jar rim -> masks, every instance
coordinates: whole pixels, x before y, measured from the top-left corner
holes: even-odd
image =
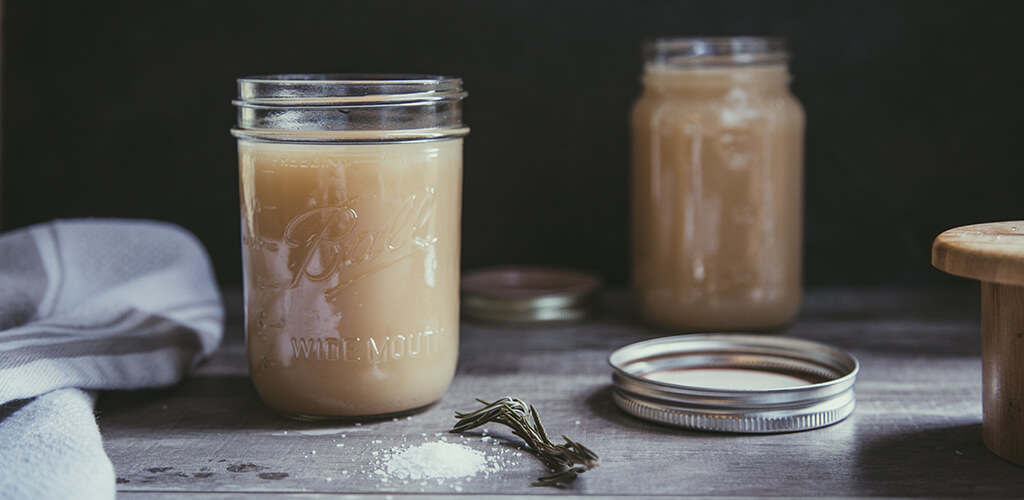
[[[434,83],[448,81],[455,82],[461,85],[461,78],[443,75],[407,73],[282,73],[280,74],[266,74],[246,76],[238,78],[237,82],[252,82],[269,81],[281,83],[305,83],[314,82],[340,84],[379,83]]]
[[[644,54],[648,65],[680,67],[727,65],[752,65],[785,63],[789,58],[784,39],[775,37],[737,36],[739,37],[664,37],[651,40],[644,44]]]
[[[281,73],[237,78],[237,99],[231,102],[237,108],[238,121],[232,133],[239,139],[281,142],[355,143],[360,142],[403,142],[421,140],[437,140],[465,136],[468,130],[461,121],[461,101],[467,96],[460,77],[424,74],[350,73]]]
[[[293,107],[299,106],[364,105],[463,99],[468,95],[462,88],[462,79],[458,77],[424,74],[346,73],[285,73],[248,76],[237,79],[238,97],[232,104],[239,107],[278,106]]]

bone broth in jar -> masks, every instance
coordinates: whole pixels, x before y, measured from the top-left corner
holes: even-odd
[[[458,350],[460,217],[463,136],[469,131],[461,123],[461,100],[466,96],[459,79],[431,75],[274,75],[239,79],[238,126],[234,129],[239,155],[247,359],[251,378],[263,402],[281,413],[299,419],[381,417],[411,412],[437,401],[453,379]]]
[[[659,39],[647,45],[643,90],[633,109],[633,281],[639,315],[653,325],[684,330],[770,330],[785,326],[797,315],[801,300],[803,146],[804,112],[789,89],[788,57],[780,40],[759,38],[715,38],[707,39]]]

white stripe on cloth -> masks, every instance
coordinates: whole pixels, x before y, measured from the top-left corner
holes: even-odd
[[[223,309],[210,262],[199,241],[187,231],[166,223],[118,220],[55,221],[0,236],[0,316],[0,381],[0,499],[15,491],[15,497],[48,498],[113,498],[114,472],[104,453],[92,409],[94,399],[82,390],[118,390],[165,386],[179,382],[187,371],[215,351],[223,333]],[[4,283],[28,284],[23,292],[4,288]]]

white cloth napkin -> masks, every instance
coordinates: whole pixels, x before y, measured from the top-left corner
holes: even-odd
[[[194,236],[178,226],[150,221],[90,219],[51,222],[0,235],[0,498],[114,498],[115,478],[112,464],[103,451],[99,430],[92,412],[96,390],[170,386],[217,348],[223,333],[223,307],[208,255]]]

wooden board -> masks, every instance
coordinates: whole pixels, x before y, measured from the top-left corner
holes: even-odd
[[[407,494],[426,499],[430,494],[499,495],[521,496],[566,493],[575,496],[643,495],[647,496],[926,497],[1024,497],[1024,469],[996,457],[982,445],[981,370],[977,290],[960,291],[820,290],[809,292],[801,317],[785,334],[821,341],[850,350],[863,364],[857,386],[858,407],[850,418],[833,426],[808,432],[773,435],[730,435],[695,432],[657,425],[630,417],[615,407],[609,396],[611,371],[606,358],[615,347],[665,334],[637,324],[624,291],[605,294],[605,308],[597,319],[580,324],[532,328],[463,324],[459,373],[440,403],[407,419],[354,425],[301,423],[278,417],[262,405],[246,378],[239,295],[229,294],[228,338],[217,356],[178,387],[160,390],[102,394],[97,415],[108,451],[117,471],[119,491],[127,498],[146,498],[167,492],[193,493],[198,498],[223,498],[232,494],[307,498],[322,494]],[[473,397],[495,398],[515,394],[536,404],[551,435],[565,434],[595,449],[604,461],[565,492],[529,486],[545,470],[532,455],[516,456],[518,440],[502,427],[489,427],[490,441],[479,432],[463,437],[447,435],[455,410],[473,408]],[[386,450],[446,438],[502,458],[502,471],[469,480],[434,483],[384,481],[374,472]]]

